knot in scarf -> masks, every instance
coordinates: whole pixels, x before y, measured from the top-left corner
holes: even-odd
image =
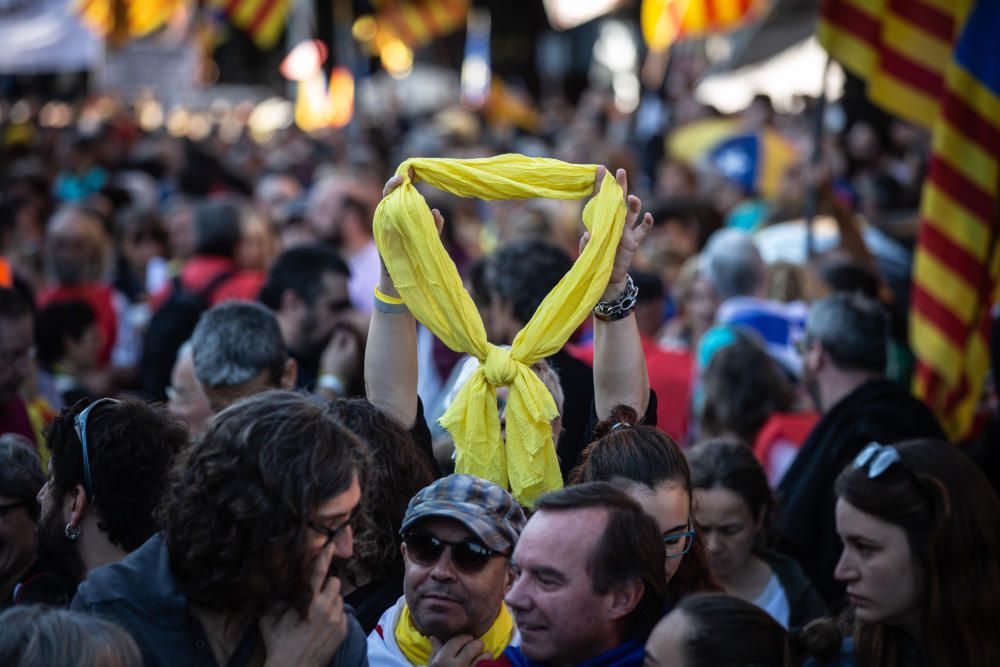
[[[494,387],[507,386],[512,385],[518,374],[517,363],[513,358],[510,349],[490,344],[484,365],[484,375],[487,381]]]

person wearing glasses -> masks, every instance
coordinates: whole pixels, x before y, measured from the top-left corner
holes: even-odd
[[[187,430],[163,408],[139,400],[102,398],[92,402],[83,400],[61,412],[51,425],[47,442],[50,452],[48,480],[38,493],[41,510],[38,532],[38,551],[41,558],[79,582],[98,567],[119,561],[138,548],[157,531],[154,513],[166,490],[170,468],[177,454],[188,444]]]
[[[631,496],[603,481],[576,485],[542,495],[515,548],[512,563],[516,577],[505,598],[516,620],[521,637],[520,646],[510,646],[498,660],[479,663],[486,666],[585,665],[592,667],[637,667],[643,664],[645,640],[663,613],[666,585],[661,533],[656,523]]]
[[[837,623],[833,618],[813,622],[802,632],[801,643],[813,657],[809,667],[916,667],[924,665],[1000,665],[1000,635],[997,631],[1000,600],[1000,501],[983,473],[957,448],[939,440],[912,440],[894,446],[870,443],[836,480],[836,526],[844,547],[833,575],[846,586],[850,610]],[[850,635],[842,644],[839,630],[847,625]]]
[[[353,551],[352,522],[357,514],[369,462],[365,445],[322,406],[303,394],[275,390],[247,398],[220,413],[175,471],[161,509],[161,531],[123,561],[95,571],[79,588],[71,608],[98,614],[126,628],[139,645],[146,667],[184,665],[360,667],[366,664],[364,632],[343,600],[335,561],[350,558]]]
[[[754,603],[768,613],[785,628],[798,628],[829,613],[820,596],[794,559],[768,548],[774,505],[773,495],[763,468],[751,450],[740,441],[720,439],[700,443],[688,451],[695,501],[695,516],[699,530],[704,537],[713,573],[729,595]]]
[[[521,507],[507,491],[492,483],[470,475],[452,474],[426,487],[411,499],[401,525],[402,549],[405,567],[404,594],[395,605],[386,611],[368,639],[368,657],[372,667],[407,667],[411,665],[473,665],[477,660],[497,658],[507,646],[518,644],[519,638],[513,619],[502,599],[513,578],[509,560],[526,520]]]
[[[690,593],[721,590],[710,572],[703,538],[697,530],[691,516],[692,490],[690,470],[683,453],[669,435],[652,426],[637,424],[636,412],[628,406],[617,406],[610,414],[610,418],[598,423],[595,432],[596,439],[583,451],[581,463],[572,473],[571,483],[606,481],[627,493],[655,520],[659,528],[665,551],[665,579],[668,605],[671,606]]]

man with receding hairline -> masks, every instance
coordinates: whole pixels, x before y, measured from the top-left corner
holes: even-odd
[[[500,659],[479,664],[484,666],[519,667],[546,665],[561,667],[585,664],[591,667],[637,667],[644,662],[644,641],[662,614],[666,584],[664,549],[660,532],[654,520],[628,495],[605,482],[590,482],[542,495],[516,546],[511,563],[517,575],[505,599],[515,616],[522,644],[508,648]]]

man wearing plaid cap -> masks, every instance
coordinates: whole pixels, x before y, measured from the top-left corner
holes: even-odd
[[[494,484],[470,475],[452,474],[423,489],[410,501],[401,528],[405,566],[404,596],[384,613],[368,640],[368,656],[371,667],[391,667],[465,665],[499,656],[507,646],[519,644],[520,640],[512,616],[502,600],[513,578],[509,559],[526,520],[523,510],[507,491]]]

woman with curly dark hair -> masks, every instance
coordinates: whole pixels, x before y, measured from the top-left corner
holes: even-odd
[[[352,522],[360,504],[367,466],[367,451],[363,443],[334,417],[329,409],[295,392],[269,391],[238,402],[217,415],[202,439],[188,450],[176,470],[162,509],[163,530],[124,561],[97,571],[80,586],[72,607],[99,613],[128,629],[139,644],[146,667],[191,664],[235,664],[356,666],[365,663],[365,637],[352,612],[344,605],[339,580],[330,574],[333,560],[350,558],[353,548]]]
[[[47,445],[51,453],[49,461],[49,479],[38,495],[41,511],[38,528],[40,557],[56,570],[78,582],[95,568],[120,560],[143,544],[157,529],[154,512],[167,489],[170,468],[176,455],[188,444],[188,430],[162,407],[131,399],[105,399],[91,402],[85,399],[66,409],[54,420],[48,432]]]
[[[674,604],[690,593],[722,590],[710,574],[704,543],[694,524],[691,513],[692,497],[691,474],[684,454],[670,436],[655,427],[637,424],[636,411],[620,404],[612,411],[609,419],[599,422],[595,430],[596,439],[584,450],[581,462],[571,475],[571,483],[607,481],[621,488],[642,505],[646,512],[655,518],[662,533],[666,552],[667,590],[670,601]]]
[[[358,518],[354,534],[354,555],[341,570],[346,601],[354,608],[358,619],[366,633],[371,633],[384,610],[392,606],[403,593],[403,564],[400,530],[408,502],[419,491],[433,482],[437,475],[406,429],[365,399],[337,399],[330,404],[331,413],[369,446],[372,459],[369,478],[364,490],[364,511]]]

